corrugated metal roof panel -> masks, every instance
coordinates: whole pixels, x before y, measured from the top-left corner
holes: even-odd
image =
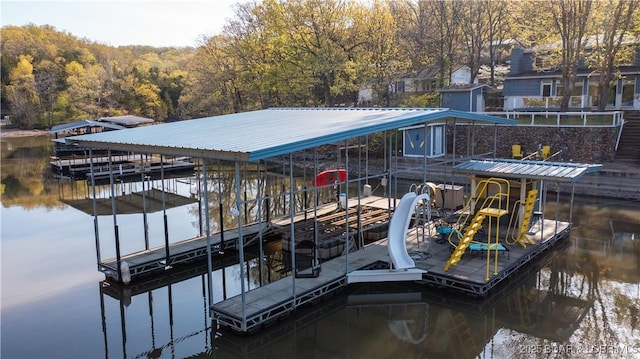
[[[95,127],[118,130],[127,128],[120,125],[89,120],[83,120],[57,125],[52,127],[50,132],[55,134],[56,133],[70,131],[77,129],[91,127]]]
[[[452,117],[466,121],[480,121],[497,124],[514,125],[515,121],[491,116],[439,108],[400,109],[360,108],[279,108],[218,116],[103,133],[70,137],[68,141],[75,142],[84,147],[198,157],[229,160],[254,161],[298,151],[326,144],[330,144],[351,138],[423,123],[439,121]]]
[[[602,169],[602,165],[555,162],[516,160],[502,159],[493,159],[489,160],[470,160],[455,166],[453,171],[491,177],[514,178],[518,179],[522,178],[566,182],[574,182],[583,175],[588,173],[600,171]]]

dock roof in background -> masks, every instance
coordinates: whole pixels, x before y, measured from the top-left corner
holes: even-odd
[[[263,110],[196,119],[101,133],[69,137],[67,141],[89,148],[128,151],[143,153],[155,153],[167,155],[238,161],[256,161],[337,142],[360,136],[431,122],[443,122],[447,119],[455,118],[461,122],[473,122],[478,121],[492,124],[511,125],[517,124],[514,120],[441,108],[414,108],[408,109],[390,108],[275,108]]]
[[[108,123],[100,122],[93,120],[88,120],[84,119],[86,120],[82,120],[64,124],[53,126],[50,131],[52,134],[56,134],[62,132],[72,131],[77,129],[93,127],[98,128],[103,128],[116,130],[125,129],[125,127],[120,125]]]
[[[488,160],[470,160],[455,166],[453,170],[457,172],[472,174],[489,177],[511,178],[518,179],[522,178],[540,180],[547,180],[559,182],[574,182],[587,173],[596,172],[602,170],[602,165],[559,162],[535,161],[500,159],[490,159]]]

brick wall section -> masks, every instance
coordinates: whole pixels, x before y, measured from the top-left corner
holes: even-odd
[[[525,155],[537,150],[539,144],[551,146],[551,155],[562,149],[562,151],[558,156],[553,158],[558,161],[592,163],[610,162],[614,160],[615,154],[615,145],[620,127],[572,127],[534,126],[519,125],[515,126],[498,126],[497,131],[496,158],[511,158],[511,144],[521,144]],[[472,153],[477,154],[493,151],[493,139],[497,127],[488,125],[476,125],[474,126],[457,126],[456,133],[456,156],[465,156]],[[447,125],[447,152],[451,153],[453,146],[453,125]],[[467,136],[473,136],[474,140],[471,145],[473,149],[468,148]]]

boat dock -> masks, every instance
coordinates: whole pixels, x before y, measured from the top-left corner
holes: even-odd
[[[95,181],[102,182],[109,181],[112,172],[116,179],[131,177],[138,177],[143,173],[147,175],[157,175],[162,172],[169,173],[183,173],[193,171],[195,167],[193,163],[181,158],[170,159],[166,159],[154,156],[148,156],[144,157],[133,155],[112,155],[111,157],[107,156],[63,158],[55,157],[51,159],[50,165],[55,174],[76,179],[89,179],[93,177]],[[93,173],[91,169],[93,163]]]
[[[528,236],[532,243],[523,248],[520,244],[506,245],[505,251],[476,251],[468,250],[457,265],[444,270],[454,248],[445,240],[443,242],[435,230],[433,223],[409,229],[406,236],[407,251],[415,262],[415,268],[426,271],[417,282],[474,296],[484,296],[515,272],[536,258],[543,252],[568,235],[570,228],[570,223],[546,219],[542,219],[533,226]],[[287,277],[215,304],[211,308],[212,315],[222,327],[238,332],[251,332],[287,316],[298,307],[315,302],[348,285],[348,272],[365,269],[380,269],[389,268],[390,259],[385,238],[369,245],[360,250],[349,253],[348,260],[345,255],[323,262],[319,276],[315,278],[301,278]],[[243,319],[243,302],[245,310]]]
[[[164,272],[166,268],[177,264],[193,262],[207,257],[207,239],[205,235],[170,243],[168,249],[164,245],[128,254],[121,256],[120,261],[127,263],[132,283],[143,276],[158,272]],[[322,219],[326,225],[322,227],[325,231],[320,237],[319,252],[330,251],[333,257],[341,255],[345,247],[345,241],[341,230],[345,225],[345,210],[336,211],[336,204],[332,203],[317,207],[318,222]],[[360,228],[371,228],[372,223],[386,221],[389,211],[385,209],[389,202],[387,198],[375,196],[371,196],[360,199],[360,207],[368,209],[357,216],[356,201],[352,201],[349,212],[353,214],[349,219],[350,228],[355,228],[352,237],[357,233],[358,223]],[[256,244],[260,237],[287,238],[281,242],[286,244],[288,250],[290,229],[290,216],[275,218],[269,223],[245,225],[242,229],[243,242],[245,247]],[[235,229],[225,230],[223,234],[219,232],[210,235],[211,251],[215,252],[238,249],[239,230]],[[108,278],[118,281],[118,259],[114,257],[99,262],[99,269]],[[294,226],[297,236],[302,227],[306,228],[305,221],[313,223],[314,217],[300,213],[294,216]],[[108,214],[111,209],[110,199],[106,199],[98,202],[99,214]],[[174,195],[179,203],[196,203],[191,199]],[[85,200],[82,206],[87,213],[91,213],[91,200]],[[126,207],[118,207],[121,213],[129,213]],[[130,205],[138,211],[141,207],[137,203]],[[313,239],[313,230],[310,235],[306,231],[305,236]],[[131,194],[134,198],[139,200],[137,194]],[[148,206],[154,202],[148,201]],[[368,222],[368,226],[361,224]],[[156,192],[155,197],[160,196]],[[125,201],[119,198],[119,202]],[[332,240],[323,241],[328,238]]]
[[[451,246],[445,241],[431,243],[427,252],[421,252],[417,246],[417,241],[408,239],[408,251],[419,255],[414,256],[416,267],[426,271],[421,282],[440,288],[445,288],[474,296],[485,296],[502,281],[552,246],[560,240],[568,235],[570,228],[570,223],[543,219],[533,228],[537,231],[528,236],[534,243],[523,248],[517,244],[504,246],[506,250],[500,251],[468,250],[456,266],[452,266],[445,270],[445,266],[451,255]],[[490,275],[487,280],[487,271]]]
[[[208,307],[210,316],[222,326],[238,332],[251,332],[286,316],[299,307],[316,301],[341,289],[349,283],[410,280],[478,296],[487,294],[511,275],[568,234],[571,226],[572,202],[568,222],[559,222],[559,204],[554,215],[546,211],[547,190],[550,185],[573,184],[584,175],[600,171],[601,165],[501,158],[507,151],[497,138],[497,125],[515,125],[516,121],[479,114],[435,108],[389,109],[331,108],[271,109],[162,124],[153,127],[75,136],[66,139],[66,144],[111,153],[104,169],[91,166],[93,178],[104,178],[112,186],[125,175],[146,176],[147,170],[165,171],[170,168],[164,156],[180,159],[191,158],[198,162],[202,189],[196,196],[205,209],[197,219],[211,231],[209,208],[214,203],[208,197],[215,168],[233,167],[233,173],[224,184],[226,211],[220,210],[220,223],[237,223],[241,228],[173,243],[165,242],[165,246],[120,256],[118,230],[114,220],[117,259],[101,261],[96,230],[96,254],[99,268],[109,277],[124,282],[121,264],[127,264],[132,276],[166,270],[175,264],[190,262],[224,248],[237,248],[240,264],[245,262],[245,246],[259,241],[267,231],[289,237],[283,244],[292,245],[289,277],[252,289],[247,289],[243,277],[254,268],[239,266],[240,295],[213,303],[212,266],[208,263]],[[456,130],[477,124],[495,125],[492,150],[469,157],[459,161]],[[442,160],[451,170],[451,185],[431,186],[428,158],[445,155],[453,139],[451,161]],[[460,222],[446,221],[457,240],[442,239],[436,224],[429,215],[434,210],[456,210],[464,207],[468,218]],[[400,169],[399,158],[418,156],[423,162],[415,167],[420,174],[407,178],[401,176],[413,169]],[[117,160],[117,153],[138,153],[139,163],[110,165]],[[286,215],[276,219],[268,202],[276,197]],[[469,192],[454,183],[454,174],[470,176]],[[320,262],[315,254],[325,243],[332,244],[326,257],[338,257]],[[320,205],[316,191],[326,191],[327,197],[337,196],[335,203]],[[425,139],[425,146],[418,152],[408,149],[413,137]],[[385,163],[377,166],[369,165],[370,146]],[[399,178],[415,181],[415,190],[399,187]],[[396,205],[397,199],[409,194],[413,194],[412,205]],[[490,140],[476,141],[473,136],[467,136],[467,150],[480,142],[489,145]],[[365,231],[383,239],[368,244],[364,239]],[[247,212],[248,204],[258,209],[266,207],[266,213]],[[360,193],[381,193],[383,197],[360,197]],[[258,258],[263,258],[265,249],[258,245]],[[314,195],[310,204],[306,197],[312,190]],[[510,229],[516,230],[516,236],[508,237]],[[223,188],[217,176],[218,193]],[[469,202],[461,206],[467,193]],[[324,185],[316,177],[322,174]],[[486,183],[481,189],[475,183]]]

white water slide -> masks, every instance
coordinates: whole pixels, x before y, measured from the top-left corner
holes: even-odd
[[[419,201],[423,200],[427,203],[430,203],[430,198],[428,193],[418,195],[413,192],[408,192],[403,196],[395,210],[389,225],[387,247],[393,268],[389,270],[359,270],[348,273],[348,283],[367,282],[404,281],[420,280],[424,271],[419,269],[415,268],[415,263],[408,253],[406,246],[406,236],[415,208]]]

